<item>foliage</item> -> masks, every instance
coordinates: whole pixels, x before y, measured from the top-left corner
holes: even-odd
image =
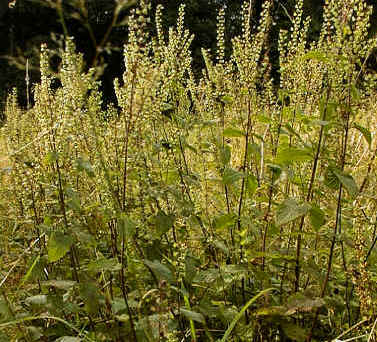
[[[303,17],[303,1],[296,3],[291,30],[279,32],[279,90],[275,90],[269,55],[269,34],[272,24],[270,0],[263,3],[258,27],[253,30],[251,21],[252,9],[248,1],[242,5],[242,33],[233,39],[230,57],[225,52],[225,17],[222,9],[218,15],[216,57],[203,48],[205,67],[199,80],[193,75],[190,46],[194,38],[184,26],[184,6],[180,6],[177,24],[166,32],[162,25],[163,8],[158,6],[156,12],[156,36],[150,35],[148,6],[141,5],[128,20],[129,34],[124,50],[124,74],[113,82],[118,104],[103,108],[103,98],[95,67],[86,71],[82,55],[76,51],[73,39],[67,38],[60,54],[62,59],[58,73],[53,73],[49,66],[50,51],[44,43],[41,48],[40,67],[41,81],[33,87],[34,103],[28,111],[18,106],[16,89],[9,95],[6,108],[7,121],[0,133],[8,152],[1,161],[0,216],[2,231],[0,326],[3,341],[321,341],[335,338],[343,333],[373,337],[376,299],[376,201],[375,76],[365,68],[365,62],[376,46],[377,41],[368,37],[370,9],[362,0],[326,0],[324,22],[317,41],[308,41],[309,19]]]

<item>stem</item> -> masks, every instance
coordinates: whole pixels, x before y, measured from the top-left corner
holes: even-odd
[[[337,204],[336,219],[333,231],[333,237],[332,237],[330,250],[326,274],[320,294],[320,298],[323,298],[326,292],[327,287],[329,280],[331,271],[334,252],[336,242],[336,238],[338,231],[339,226],[339,235],[341,232],[340,226],[341,222],[341,205],[343,189],[342,183],[340,183]],[[343,139],[343,145],[341,157],[341,171],[344,171],[344,168],[346,159],[346,155],[348,144],[349,123],[351,111],[351,81],[350,79],[348,90],[348,100],[347,107],[344,119],[345,123]],[[312,326],[307,338],[307,342],[311,342],[313,333],[319,314],[319,309],[316,309],[315,314],[313,321]]]
[[[322,124],[320,131],[319,136],[316,153],[314,158],[311,176],[309,184],[308,193],[307,191],[306,201],[309,202],[312,198],[313,188],[317,170],[322,144],[324,128]],[[301,245],[303,228],[305,217],[304,215],[301,219],[299,228],[298,232],[296,250],[295,273],[295,292],[299,291],[300,273],[300,265]],[[331,88],[329,87],[327,91],[326,98],[325,106],[323,110],[322,121],[326,121],[328,103],[329,103]]]

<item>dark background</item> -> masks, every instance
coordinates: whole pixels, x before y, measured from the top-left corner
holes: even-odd
[[[50,6],[48,0],[16,0],[10,8],[7,0],[0,0],[0,109],[4,109],[4,104],[7,94],[12,87],[17,87],[21,105],[26,106],[26,92],[25,71],[26,59],[29,59],[31,83],[38,81],[39,76],[38,61],[39,47],[42,42],[47,42],[50,48],[57,48],[60,43],[51,37],[55,33],[59,38],[64,34],[64,30],[56,10]],[[239,33],[241,1],[237,0],[186,0],[186,25],[195,36],[192,47],[194,62],[194,70],[198,76],[204,64],[201,55],[201,47],[215,50],[217,13],[220,7],[226,5],[226,13],[227,19],[226,30],[228,53],[230,44],[230,39]],[[121,77],[123,60],[122,53],[122,46],[127,36],[127,25],[112,27],[111,33],[106,41],[106,46],[111,47],[110,52],[103,52],[98,56],[97,63],[106,67],[106,71],[101,78],[106,103],[115,101],[112,84],[114,77]],[[74,7],[69,4],[73,1],[63,0],[63,5],[68,36],[74,36],[78,50],[83,53],[88,67],[92,65],[96,53],[95,44],[85,25],[85,21],[74,16],[77,12]],[[87,23],[92,29],[94,37],[98,44],[105,35],[112,21],[115,5],[114,0],[86,0],[86,5],[88,9]],[[270,34],[270,58],[277,73],[277,37],[280,29],[289,27],[290,23],[285,10],[293,15],[295,0],[274,0],[273,7],[273,18],[276,23]],[[316,39],[320,30],[323,5],[323,1],[313,0],[304,0],[304,15],[312,18],[310,35],[311,39]],[[165,6],[163,21],[166,28],[175,24],[180,1],[166,0],[150,0],[152,20],[157,3]],[[253,25],[257,25],[261,8],[262,0],[254,0],[254,8]],[[377,4],[375,4],[370,34],[374,35],[377,30]],[[128,6],[121,13],[117,22],[119,23],[126,19],[130,11],[134,6]],[[376,54],[370,58],[369,66],[376,69]],[[56,68],[59,62],[59,58],[55,56],[52,60],[52,67]],[[149,28],[154,35],[153,19]],[[377,0],[369,0],[369,4],[373,4]]]

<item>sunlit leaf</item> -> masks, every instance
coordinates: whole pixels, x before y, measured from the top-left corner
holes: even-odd
[[[40,294],[42,295],[37,295],[29,297],[25,299],[25,303],[28,305],[39,306],[43,306],[47,304],[48,300],[47,295],[44,295]]]
[[[305,203],[304,204],[300,204],[295,200],[292,198],[288,198],[278,207],[276,217],[276,224],[279,226],[290,222],[298,218],[307,214],[310,209],[309,205]]]
[[[276,160],[276,162],[280,164],[284,164],[285,163],[290,164],[297,161],[301,162],[304,161],[312,160],[313,156],[310,150],[305,148],[296,148],[292,147],[290,148],[286,148],[279,151]]]
[[[311,298],[307,297],[301,293],[297,293],[295,294],[294,294],[289,297],[286,305],[287,309],[287,314],[292,314],[298,311],[301,312],[309,312],[313,310],[314,309],[321,307],[325,304],[325,301],[321,298]]]
[[[61,232],[58,232],[58,231],[53,233],[49,239],[48,244],[48,258],[49,262],[55,262],[59,260],[66,255],[70,248],[73,242],[73,238]]]
[[[356,197],[359,191],[358,187],[352,176],[343,172],[339,169],[333,168],[333,172],[340,182],[346,189],[347,190],[351,197]]]
[[[235,128],[229,127],[225,129],[223,133],[224,137],[231,137],[229,138],[236,137],[242,137],[246,134],[240,130]]]
[[[364,138],[367,142],[369,146],[370,147],[371,147],[372,139],[372,135],[370,131],[366,128],[362,126],[355,123],[354,126],[355,128],[361,132]]]
[[[311,224],[315,230],[318,230],[324,225],[325,221],[325,215],[324,211],[317,206],[313,205],[310,209],[309,214]]]
[[[58,339],[54,341],[57,342],[78,342],[82,341],[82,339],[77,337],[69,336],[64,336],[59,338]]]
[[[234,214],[223,214],[225,215],[221,215],[215,218],[213,222],[214,226],[218,229],[223,229],[230,226],[234,224],[236,217]]]

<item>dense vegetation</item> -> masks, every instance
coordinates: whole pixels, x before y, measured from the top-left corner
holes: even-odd
[[[271,1],[264,1],[257,27],[253,28],[251,2],[242,5],[240,35],[233,39],[230,53],[225,52],[225,11],[218,12],[216,55],[202,49],[205,66],[199,78],[193,70],[190,46],[193,38],[184,23],[185,6],[181,5],[176,26],[165,33],[163,8],[158,5],[155,16],[155,36],[149,26],[151,14],[143,0],[128,20],[128,38],[124,48],[124,74],[114,81],[116,103],[105,105],[96,66],[88,70],[72,39],[67,37],[60,50],[51,50],[42,43],[40,61],[40,83],[34,85],[27,109],[18,104],[16,89],[8,97],[0,141],[6,153],[0,157],[1,290],[0,309],[0,341],[280,341],[375,340],[377,254],[376,185],[376,74],[367,68],[367,60],[376,48],[377,40],[369,37],[369,18],[373,10],[362,0],[326,0],[320,33],[316,41],[308,41],[310,20],[303,16],[303,0],[298,0],[289,30],[279,31],[278,82],[274,77],[270,51]],[[49,58],[58,52],[62,62],[57,71],[51,70]]]

